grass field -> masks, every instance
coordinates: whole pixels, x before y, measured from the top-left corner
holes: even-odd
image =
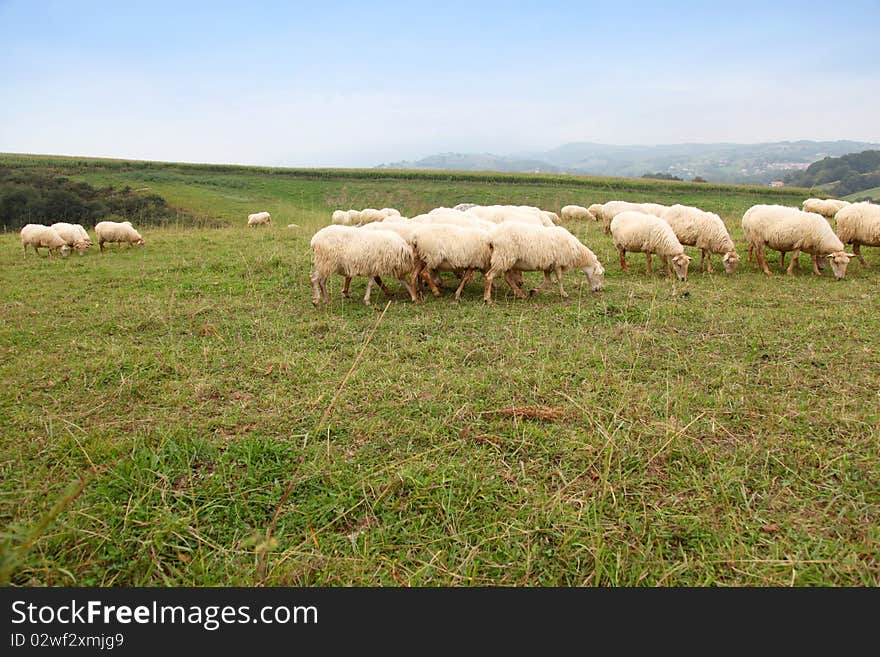
[[[310,237],[334,208],[395,206],[406,214],[463,201],[529,203],[551,209],[618,198],[690,203],[721,213],[745,257],[738,221],[753,202],[800,203],[803,191],[625,180],[481,174],[317,172],[0,156],[0,163],[45,167],[94,183],[147,187],[215,229],[173,224],[142,230],[147,246],[54,261],[21,254],[16,234],[0,235],[0,458],[4,536],[0,581],[20,585],[415,585],[598,585],[629,586],[738,585],[875,586],[880,584],[880,303],[880,252],[866,248],[870,269],[851,263],[845,282],[811,275],[806,256],[796,277],[764,277],[745,262],[735,275],[693,273],[685,285],[645,273],[643,257],[632,256],[630,275],[620,272],[610,240],[593,224],[568,225],[606,264],[606,290],[593,295],[579,273],[566,276],[569,300],[550,293],[521,303],[502,287],[493,306],[481,304],[481,281],[470,283],[458,305],[446,297],[416,305],[376,293],[374,309],[340,297],[341,280],[332,280],[333,304],[315,311],[309,302]],[[265,208],[275,221],[268,229],[247,229],[245,215]]]

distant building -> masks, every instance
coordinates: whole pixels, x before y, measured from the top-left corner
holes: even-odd
[[[785,183],[781,180],[774,180],[769,183],[770,188],[771,187],[783,187]]]

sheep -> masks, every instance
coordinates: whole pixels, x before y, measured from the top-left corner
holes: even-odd
[[[138,231],[134,229],[130,222],[121,222],[104,221],[97,223],[94,230],[98,238],[99,248],[102,253],[105,249],[104,244],[113,242],[124,243],[128,243],[130,248],[132,245],[143,246],[145,241]]]
[[[332,211],[331,220],[333,224],[342,225],[347,225],[350,223],[349,212],[344,210],[337,210]]]
[[[671,226],[656,215],[630,210],[619,213],[612,219],[609,226],[614,245],[619,253],[621,269],[628,272],[625,255],[627,251],[645,253],[647,261],[647,273],[652,274],[652,254],[659,255],[667,273],[671,273],[669,258],[671,258],[672,268],[681,281],[686,281],[688,267],[692,259],[684,253],[684,248],[677,238]]]
[[[271,224],[271,216],[269,212],[264,211],[259,213],[249,214],[247,224],[248,226],[252,226],[267,225]]]
[[[436,208],[425,214],[416,216],[409,220],[412,223],[439,223],[450,224],[465,227],[470,227],[481,228],[485,230],[489,230],[495,226],[495,223],[483,219],[468,212],[455,211],[447,208]]]
[[[825,257],[829,259],[836,279],[840,280],[844,278],[849,259],[854,256],[845,252],[843,243],[834,233],[828,221],[819,214],[804,212],[795,208],[776,205],[754,205],[745,212],[742,219],[743,234],[749,245],[750,252],[754,251],[757,263],[767,275],[771,274],[765,255],[765,247],[783,252],[793,251],[792,261],[786,271],[791,276],[801,251],[811,254],[813,258],[813,270],[816,275],[820,274],[818,263],[820,257]]]
[[[803,201],[802,207],[803,211],[819,214],[828,219],[833,219],[838,211],[851,204],[847,201],[828,199],[809,198]]]
[[[386,215],[382,211],[372,208],[365,208],[359,212],[359,220],[355,223],[364,224],[377,221],[382,221]]]
[[[695,247],[701,250],[700,268],[712,273],[711,254],[715,253],[722,254],[722,263],[726,273],[734,273],[740,259],[733,242],[724,223],[717,214],[706,212],[698,208],[676,204],[667,209],[660,217],[670,224],[679,242],[683,245]]]
[[[417,297],[407,278],[415,266],[413,250],[401,236],[390,230],[365,230],[348,226],[330,225],[316,232],[310,243],[314,256],[314,270],[310,276],[313,305],[317,306],[321,300],[328,302],[329,296],[326,285],[327,280],[334,272],[347,277],[362,276],[368,277],[364,303],[369,306],[372,286],[375,278],[384,275],[392,275],[400,280],[410,294],[411,300],[415,302]]]
[[[386,207],[378,210],[383,214],[385,218],[394,217],[401,217],[400,211],[394,208],[390,208]]]
[[[492,252],[489,237],[490,231],[485,228],[430,221],[417,223],[412,226],[411,242],[416,258],[417,264],[411,275],[411,285],[415,288],[419,275],[425,280],[435,297],[441,295],[433,277],[434,273],[442,271],[462,272],[460,282],[454,294],[454,300],[459,301],[464,286],[471,277],[475,269],[485,273],[490,267]],[[494,223],[489,226],[494,229]]]
[[[484,278],[484,303],[491,303],[492,283],[496,276],[503,274],[506,281],[518,298],[526,298],[512,272],[541,271],[545,274],[543,283],[530,291],[530,295],[538,294],[550,281],[550,273],[555,272],[561,297],[567,297],[562,282],[562,274],[569,269],[578,268],[585,274],[594,292],[601,290],[604,285],[604,269],[593,252],[567,230],[559,226],[547,227],[512,221],[502,223],[495,227],[489,235],[491,254],[490,267]]]
[[[837,235],[843,244],[853,244],[853,250],[854,254],[862,265],[867,266],[867,263],[861,253],[860,249],[861,245],[872,246],[880,246],[880,206],[866,202],[860,202],[844,207],[836,213]]]
[[[47,248],[49,257],[51,257],[56,251],[60,253],[62,257],[68,256],[70,252],[70,247],[61,235],[54,229],[49,226],[38,224],[27,224],[21,229],[20,233],[23,255],[27,256],[27,246],[32,246],[36,254],[39,255],[39,248]]]
[[[564,221],[576,221],[594,219],[587,208],[577,205],[567,205],[561,208],[561,216]]]
[[[508,221],[514,221],[539,225],[548,226],[553,225],[553,221],[536,208],[525,206],[495,205],[491,206],[476,206],[465,211],[470,214],[494,223],[500,223]]]
[[[604,230],[606,234],[610,234],[610,224],[616,215],[625,211],[635,211],[660,217],[659,216],[668,209],[667,206],[653,203],[637,203],[622,201],[610,201],[604,204],[591,206],[589,210],[598,220],[602,221]]]
[[[79,255],[83,255],[86,250],[92,246],[92,241],[87,232],[81,225],[62,222],[58,222],[50,225],[65,241],[70,247],[76,250]]]
[[[604,206],[603,204],[591,204],[587,209],[591,219],[594,221],[603,221],[603,214],[602,214]]]
[[[458,211],[465,211],[477,206],[479,204],[464,202],[466,203],[460,203],[452,207],[452,209]]]

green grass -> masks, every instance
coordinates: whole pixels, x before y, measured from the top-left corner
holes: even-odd
[[[880,200],[880,187],[876,187],[869,189],[865,190],[843,197],[843,201],[844,200],[854,201],[858,199],[870,198],[876,201]]]
[[[843,282],[810,275],[806,256],[796,277],[765,277],[746,264],[733,276],[693,273],[685,286],[644,272],[644,258],[632,257],[630,275],[620,273],[610,241],[594,224],[568,225],[606,264],[606,291],[593,295],[580,275],[567,275],[568,300],[551,293],[520,303],[502,286],[492,307],[482,305],[480,280],[469,284],[459,305],[446,296],[413,306],[398,296],[371,335],[386,301],[377,291],[375,309],[340,298],[341,279],[332,280],[333,303],[315,311],[309,302],[310,237],[335,207],[394,206],[408,213],[467,200],[533,203],[558,211],[561,205],[623,198],[692,203],[720,213],[741,246],[740,215],[753,202],[801,203],[803,191],[699,186],[585,179],[576,182],[447,180],[280,175],[271,171],[167,166],[112,169],[93,164],[59,169],[88,181],[150,186],[176,206],[228,224],[216,230],[181,226],[143,230],[147,246],[59,260],[21,256],[16,235],[0,235],[0,514],[6,527],[0,570],[15,585],[617,585],[880,585],[880,469],[878,465],[880,252],[866,250],[871,269],[852,264]],[[260,209],[272,210],[275,224],[267,229],[248,229],[242,215]],[[499,411],[547,407],[548,420]],[[364,354],[331,407],[331,401],[362,348]],[[290,484],[268,541],[267,530]]]

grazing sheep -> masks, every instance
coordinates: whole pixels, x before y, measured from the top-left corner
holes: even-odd
[[[735,271],[740,259],[733,242],[724,223],[717,214],[706,212],[698,208],[676,204],[667,209],[660,218],[670,224],[679,242],[683,245],[695,247],[701,250],[700,268],[712,273],[711,254],[715,253],[722,254],[722,261],[725,272],[731,273]]]
[[[610,224],[610,230],[615,247],[619,252],[621,269],[628,272],[625,256],[627,251],[646,253],[647,271],[651,275],[652,254],[659,255],[667,273],[671,273],[669,260],[671,257],[672,268],[681,281],[686,281],[688,267],[692,259],[684,253],[684,248],[677,238],[671,226],[656,215],[636,211],[628,210],[615,215]]]
[[[803,202],[802,207],[803,211],[819,214],[829,219],[834,218],[837,212],[841,209],[851,204],[846,201],[831,199],[808,198]]]
[[[590,218],[594,221],[603,221],[603,204],[593,204],[587,208]]]
[[[94,229],[98,239],[99,247],[101,252],[105,251],[104,243],[120,242],[120,246],[124,243],[128,243],[130,248],[132,245],[143,246],[145,241],[138,231],[134,229],[130,222],[122,222],[102,221],[97,224]]]
[[[439,223],[450,224],[465,227],[481,228],[485,230],[489,230],[497,224],[480,218],[468,212],[455,211],[447,208],[436,208],[425,214],[416,216],[409,220],[412,223]]]
[[[668,208],[662,205],[653,203],[637,203],[622,201],[610,201],[604,204],[590,206],[589,211],[601,221],[606,234],[610,234],[610,224],[617,214],[626,211],[635,211],[660,217]]]
[[[333,224],[342,225],[348,225],[350,222],[349,216],[349,212],[344,210],[334,210],[331,216],[331,220]]]
[[[461,272],[461,279],[454,295],[455,301],[459,300],[464,286],[476,270],[486,272],[489,268],[492,255],[492,248],[490,244],[490,231],[483,228],[434,222],[418,222],[412,227],[411,240],[417,263],[411,275],[411,284],[415,289],[419,275],[427,283],[435,297],[441,295],[432,275],[440,271]],[[494,229],[495,224],[488,224]]]
[[[492,206],[476,206],[465,211],[470,214],[494,223],[501,223],[511,221],[547,226],[553,225],[552,220],[548,217],[540,209],[527,206],[494,205]]]
[[[579,221],[591,219],[594,219],[588,209],[582,206],[576,205],[567,205],[561,208],[561,216],[564,221]]]
[[[314,270],[310,277],[312,292],[312,302],[316,307],[320,301],[330,301],[326,285],[328,279],[334,272],[346,277],[363,276],[368,277],[364,303],[369,306],[372,286],[376,276],[391,275],[401,280],[410,294],[412,301],[416,301],[417,297],[407,278],[415,266],[413,250],[401,236],[390,230],[365,230],[348,226],[330,225],[316,232],[310,243],[314,256]]]
[[[382,211],[372,208],[366,208],[360,211],[358,224],[364,224],[372,222],[381,221],[387,216]]]
[[[531,290],[529,294],[537,294],[549,283],[551,272],[555,273],[561,297],[568,297],[562,285],[562,274],[569,269],[577,268],[583,271],[590,283],[591,288],[595,293],[604,287],[604,269],[593,252],[566,229],[558,226],[547,227],[512,221],[502,223],[495,227],[489,236],[492,253],[489,270],[485,273],[484,302],[490,303],[493,280],[501,273],[518,298],[526,298],[513,272],[540,271],[544,272],[544,280],[540,286]]]
[[[250,226],[267,225],[271,224],[271,217],[270,212],[261,212],[248,215],[247,225]]]
[[[39,255],[39,248],[47,248],[49,257],[51,257],[56,251],[60,253],[63,258],[70,254],[70,247],[57,231],[51,227],[39,224],[27,224],[21,229],[20,234],[21,241],[24,257],[27,253],[27,246],[32,246],[36,254]]]
[[[754,205],[743,214],[742,225],[744,236],[748,243],[750,252],[754,251],[757,263],[767,275],[771,274],[765,255],[765,247],[783,252],[793,251],[792,261],[786,271],[791,276],[801,251],[811,254],[813,258],[813,270],[815,274],[820,275],[818,263],[820,257],[829,258],[835,278],[839,280],[844,278],[849,259],[854,255],[845,253],[843,243],[834,233],[828,221],[819,214],[806,212],[794,208],[776,205]]]
[[[86,250],[92,245],[92,241],[87,232],[81,225],[62,222],[57,222],[51,226],[65,241],[71,248],[76,250],[79,255],[83,255]]]
[[[383,214],[384,218],[395,217],[401,217],[400,211],[394,208],[390,208],[386,207],[378,210]]]
[[[880,205],[873,204],[866,202],[860,202],[844,207],[836,213],[837,235],[843,244],[853,244],[853,252],[863,266],[868,265],[861,253],[860,249],[861,245],[872,246],[880,246]]]

